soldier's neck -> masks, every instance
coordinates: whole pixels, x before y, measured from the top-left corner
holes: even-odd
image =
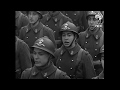
[[[92,34],[93,34],[97,32],[99,28],[97,27],[95,27],[94,30],[90,30],[89,28],[89,32]]]
[[[36,27],[39,23],[39,21],[36,22],[32,24],[31,23],[31,27]]]
[[[66,48],[69,50],[75,47],[76,43],[74,41],[73,43],[70,47]]]

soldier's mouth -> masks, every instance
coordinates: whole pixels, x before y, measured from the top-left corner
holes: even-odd
[[[65,45],[68,45],[70,43],[68,42],[64,42]]]

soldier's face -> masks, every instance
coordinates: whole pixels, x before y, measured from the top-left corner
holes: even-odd
[[[30,23],[34,23],[38,20],[39,16],[36,12],[32,11],[31,12],[30,11],[28,15],[29,21]]]
[[[37,66],[44,66],[48,61],[50,55],[46,52],[40,49],[36,48],[34,48],[33,55],[36,67]]]
[[[74,34],[71,32],[63,32],[62,35],[62,40],[63,44],[65,47],[69,47],[72,42],[74,39]]]
[[[88,19],[88,24],[91,30],[95,30],[94,29],[96,26],[97,24],[98,26],[99,20],[97,19],[93,16],[89,16]]]

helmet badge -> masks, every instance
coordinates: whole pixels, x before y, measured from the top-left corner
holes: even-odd
[[[61,29],[67,30],[65,29],[70,29],[68,26],[67,22],[66,24],[63,25],[65,26]]]
[[[39,42],[35,44],[37,44],[39,46],[46,46],[43,44],[44,40],[43,39],[39,39]]]

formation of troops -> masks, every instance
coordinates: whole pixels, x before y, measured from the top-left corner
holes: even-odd
[[[15,11],[15,65],[15,73],[16,79],[104,79],[104,11]]]

